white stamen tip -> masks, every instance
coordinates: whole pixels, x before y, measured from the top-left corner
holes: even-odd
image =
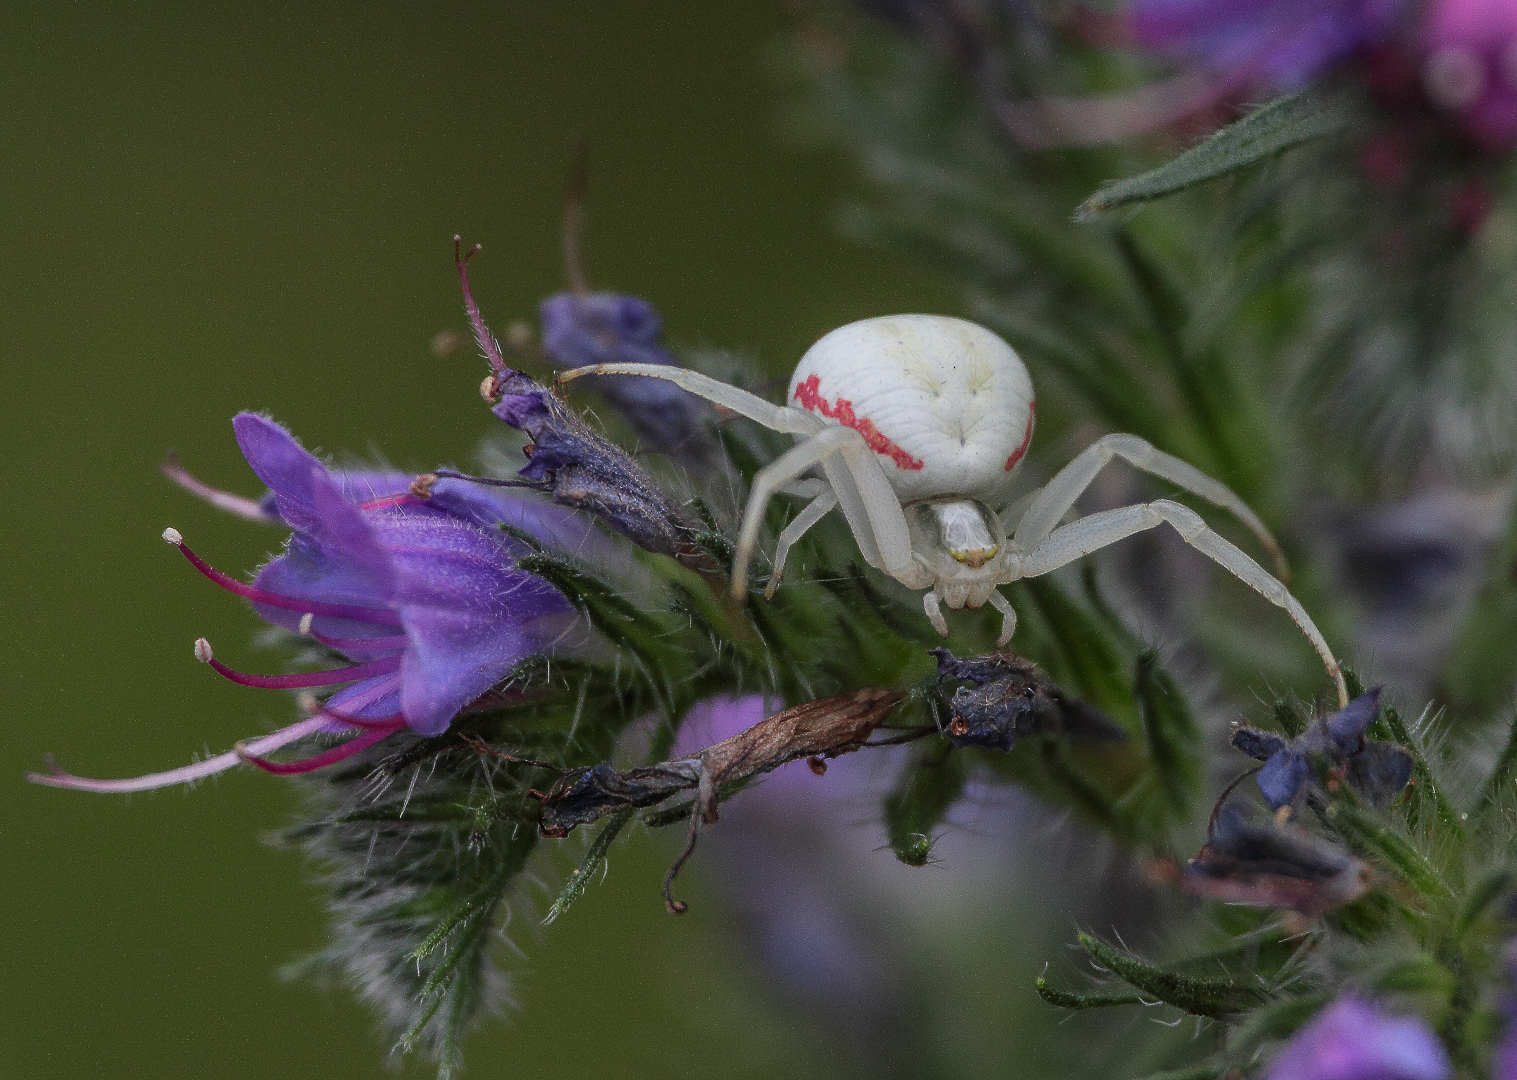
[[[202,637],[196,640],[194,646],[194,654],[196,659],[203,663],[209,663],[213,658],[213,654],[211,646],[208,639]]]
[[[296,698],[297,706],[304,715],[313,716],[321,711],[321,703],[314,693],[307,691],[302,691]]]
[[[181,546],[183,542],[183,537],[179,531],[171,527],[165,529],[161,535],[164,541],[176,547]]]
[[[313,613],[309,612],[302,615],[298,625],[298,631],[301,636],[308,636],[311,634],[314,617]]]

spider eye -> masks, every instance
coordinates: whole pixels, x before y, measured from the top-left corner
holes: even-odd
[[[1001,547],[996,535],[995,520],[986,507],[976,501],[967,500],[936,501],[928,504],[941,543],[954,560],[973,569],[979,569],[995,557]]]

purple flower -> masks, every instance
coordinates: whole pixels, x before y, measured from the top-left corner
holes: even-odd
[[[1256,775],[1259,788],[1272,809],[1295,803],[1313,777],[1312,758],[1321,757],[1337,768],[1354,788],[1378,805],[1388,802],[1405,787],[1411,776],[1414,761],[1406,750],[1392,743],[1365,739],[1366,731],[1379,713],[1380,688],[1376,687],[1354,699],[1344,709],[1311,724],[1300,738],[1289,741],[1275,733],[1241,725],[1231,737],[1234,746],[1251,757],[1265,762]]]
[[[1371,1003],[1349,995],[1335,1001],[1295,1034],[1277,1056],[1266,1075],[1266,1080],[1444,1080],[1454,1075],[1448,1056],[1430,1028],[1420,1018],[1390,1015]]]
[[[1423,83],[1432,102],[1457,113],[1463,126],[1474,139],[1487,149],[1498,150],[1517,144],[1517,5],[1508,0],[1434,0],[1429,9],[1423,36],[1427,56],[1423,66]]]
[[[121,781],[87,780],[59,773],[31,776],[42,783],[98,791],[142,790],[198,779],[248,759],[274,772],[300,772],[338,761],[406,726],[423,737],[441,734],[460,711],[499,684],[519,661],[543,650],[571,616],[569,603],[547,583],[513,566],[521,547],[492,525],[505,521],[542,537],[564,525],[553,512],[470,485],[445,482],[424,502],[381,480],[377,498],[353,499],[354,473],[345,485],[277,423],[247,412],[233,420],[238,442],[254,471],[272,492],[274,513],[294,530],[285,551],[267,564],[250,586],[217,572],[189,549],[176,529],[163,534],[207,577],[249,600],[267,622],[306,635],[353,662],[329,671],[277,676],[247,675],[221,664],[204,638],[196,642],[196,656],[233,681],[255,687],[294,689],[347,685],[331,696],[314,716],[227,754],[182,769]],[[362,732],[346,743],[298,763],[274,764],[259,756],[318,730],[351,731]]]
[[[1493,1048],[1489,1075],[1492,1080],[1517,1080],[1517,995],[1512,992],[1510,987],[1498,996],[1496,1004],[1498,1011],[1506,1020],[1502,1035]],[[1517,983],[1517,938],[1508,941],[1502,953],[1502,959],[1509,980]]]
[[[1132,0],[1129,16],[1135,37],[1141,44],[1178,59],[1183,59],[1216,72],[1238,73],[1284,92],[1301,87],[1336,62],[1389,36],[1407,7],[1406,0]]]
[[[677,361],[662,344],[663,320],[649,303],[637,297],[610,293],[559,293],[542,302],[540,309],[543,349],[562,367],[573,368],[611,362],[676,365]],[[702,400],[666,381],[626,376],[609,376],[596,379],[596,389],[624,415],[639,437],[652,449],[698,459],[709,454],[711,444],[705,427],[710,410]]]

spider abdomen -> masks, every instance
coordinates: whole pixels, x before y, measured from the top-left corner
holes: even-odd
[[[788,403],[859,431],[880,460],[886,476],[902,501],[954,493],[995,501],[1005,490],[1031,439],[1035,403],[1028,373],[1013,349],[991,331],[962,319],[929,315],[894,315],[850,323],[824,336],[802,357],[789,386]]]

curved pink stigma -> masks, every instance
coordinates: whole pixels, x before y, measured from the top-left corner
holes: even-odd
[[[504,376],[512,370],[505,362],[499,346],[486,326],[472,292],[467,269],[467,263],[482,247],[478,243],[466,254],[461,254],[461,236],[454,235],[454,254],[467,314],[478,346],[496,374]]]
[[[205,576],[225,589],[252,601],[274,607],[331,617],[389,625],[400,625],[400,617],[393,611],[356,605],[337,604],[282,596],[236,580],[216,570],[187,547],[178,531],[171,528],[162,533],[165,541],[178,548],[190,563]]]
[[[76,776],[59,769],[49,754],[46,773],[30,772],[25,777],[31,782],[59,788],[106,793],[127,793],[157,789],[195,781],[231,769],[241,762],[245,754],[262,754],[271,752],[318,731],[330,721],[318,714],[263,737],[239,744],[241,748],[180,768],[126,779],[95,779]]]
[[[170,451],[159,467],[164,475],[187,491],[220,509],[247,520],[265,524],[282,525],[287,524],[276,514],[270,513],[257,501],[212,487],[188,472],[179,461],[176,454]]]
[[[393,656],[370,662],[326,671],[281,675],[261,675],[239,672],[216,660],[207,639],[201,638],[195,642],[195,656],[229,680],[244,686],[277,689],[296,689],[350,682],[375,676],[389,674],[399,669],[402,657]]]
[[[309,757],[290,762],[277,762],[246,752],[240,745],[236,752],[245,761],[267,772],[279,775],[289,775],[310,772],[339,762],[377,743],[405,726],[404,720],[390,720],[340,745]]]

